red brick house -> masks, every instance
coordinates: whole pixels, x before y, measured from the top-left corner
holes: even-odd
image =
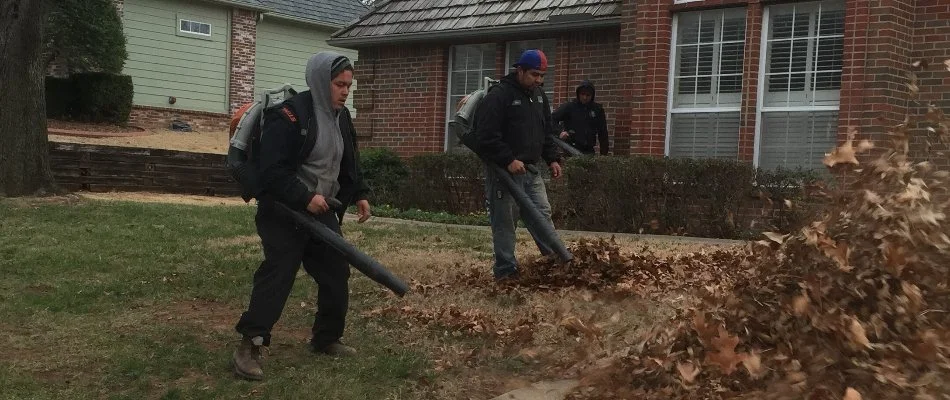
[[[555,106],[573,97],[575,85],[588,78],[598,87],[597,98],[605,106],[615,153],[683,157],[716,157],[743,160],[764,167],[819,166],[822,156],[845,136],[849,125],[869,125],[882,116],[888,124],[900,122],[907,108],[904,72],[919,58],[938,63],[950,57],[950,0],[831,0],[807,1],[725,0],[391,0],[382,2],[358,21],[335,33],[327,43],[360,50],[357,75],[361,86],[354,103],[359,112],[357,127],[368,146],[389,146],[404,155],[446,151],[453,143],[446,138],[447,122],[461,96],[477,88],[483,76],[502,76],[523,47],[543,48],[552,66],[544,85]],[[950,77],[924,72],[921,98],[950,106]]]

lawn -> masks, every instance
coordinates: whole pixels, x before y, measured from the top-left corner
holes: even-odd
[[[489,398],[535,381],[576,376],[581,361],[597,358],[595,354],[579,356],[580,351],[604,351],[662,322],[678,305],[676,297],[664,302],[633,296],[622,298],[598,296],[597,291],[574,288],[499,288],[490,281],[491,242],[488,230],[377,221],[344,224],[347,238],[412,284],[414,291],[400,300],[354,270],[351,288],[351,310],[344,341],[359,348],[360,356],[348,360],[314,355],[306,350],[317,287],[302,270],[265,358],[265,381],[254,383],[234,378],[229,359],[238,337],[232,328],[247,301],[252,274],[260,261],[259,242],[253,227],[253,207],[244,205],[197,205],[95,200],[71,196],[45,199],[0,199],[0,272],[6,278],[0,282],[0,376],[1,398],[163,398],[311,398],[338,399]],[[649,250],[661,255],[714,249],[726,246],[622,238],[618,242],[624,249]],[[616,341],[598,344],[582,343],[583,326],[597,327]],[[537,253],[524,233],[519,239],[519,254],[526,257]]]

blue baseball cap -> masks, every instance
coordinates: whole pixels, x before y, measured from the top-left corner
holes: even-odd
[[[512,66],[516,67],[520,67],[528,69],[533,69],[544,72],[548,66],[548,61],[546,55],[540,49],[528,49],[523,52],[517,62]]]

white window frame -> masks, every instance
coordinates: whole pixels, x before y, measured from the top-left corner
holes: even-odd
[[[208,38],[212,36],[213,27],[211,23],[196,20],[187,18],[178,17],[177,29],[178,33],[185,35],[192,36],[196,36]],[[182,22],[188,22],[191,24],[208,25],[208,34],[198,32],[188,30],[187,31],[182,29]]]
[[[552,47],[556,49],[557,44],[557,40],[553,38],[544,38],[540,39],[521,40],[505,42],[505,71],[513,71],[512,64],[516,61],[511,59],[511,49],[512,45],[527,43],[550,42]],[[554,95],[556,94],[555,81],[554,82],[555,74],[552,74],[545,73],[544,91],[549,99],[548,99],[553,112],[554,106]],[[554,73],[557,71],[557,58],[559,55],[555,53],[554,58],[548,57],[548,69],[554,69]],[[540,48],[540,46],[532,46],[535,48]]]
[[[805,112],[840,111],[840,87],[838,91],[837,105],[785,106],[764,106],[769,83],[766,72],[770,58],[768,51],[769,38],[768,34],[771,27],[771,11],[773,7],[782,7],[787,5],[765,6],[763,11],[762,28],[760,39],[760,52],[755,123],[754,147],[753,156],[753,166],[757,168],[760,164],[763,118],[763,114],[770,112]],[[834,2],[834,0],[822,0],[814,2],[798,3],[790,3],[796,6],[805,6],[814,5],[819,8],[819,16],[821,8],[824,4]],[[806,64],[813,63],[813,42],[809,40],[809,47]],[[802,93],[808,93],[809,79],[806,79],[806,90]],[[806,74],[814,77],[814,69],[805,69],[812,72]],[[812,37],[811,30],[808,37]],[[815,40],[820,40],[820,36]]]
[[[456,48],[466,46],[482,46],[496,48],[495,43],[475,43],[471,44],[450,45],[449,49],[447,83],[446,90],[446,109],[444,129],[444,152],[449,152],[452,148],[449,143],[459,140],[452,135],[454,134],[450,131],[449,122],[453,119],[456,112],[458,104],[453,102],[452,97],[452,74],[459,71],[454,71],[454,61]],[[492,77],[493,79],[497,69],[495,63],[491,63]],[[480,79],[478,88],[481,88],[483,79]],[[495,59],[495,54],[492,54],[493,62]],[[479,70],[486,70],[489,68],[483,68]],[[468,72],[472,70],[464,70],[464,72]]]
[[[741,113],[741,100],[744,92],[742,87],[738,93],[740,106],[716,107],[686,107],[676,108],[674,104],[674,99],[676,95],[677,65],[677,47],[679,21],[680,13],[674,13],[672,21],[672,25],[671,44],[670,48],[668,89],[667,94],[668,100],[666,118],[666,125],[664,155],[669,157],[671,153],[672,137],[672,118],[673,114],[682,113],[696,114],[705,113],[733,113],[737,112]],[[744,34],[743,59],[743,65],[745,64],[744,55],[745,45],[748,45],[748,38]],[[721,63],[720,54],[714,53],[714,63]],[[722,43],[732,43],[735,41],[723,42],[720,35],[720,40],[712,42],[720,44],[720,53]],[[710,84],[716,88],[718,98],[718,81],[714,81]],[[740,132],[736,132],[738,136],[741,132],[741,114],[740,115]],[[678,2],[688,2],[694,0],[682,0]],[[747,27],[750,22],[746,19],[745,23]],[[747,8],[742,7],[743,12],[747,12]],[[720,32],[722,24],[724,21],[720,23]]]

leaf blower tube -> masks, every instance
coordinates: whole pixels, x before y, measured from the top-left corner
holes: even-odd
[[[475,108],[487,91],[477,91],[465,100],[456,116],[455,120],[450,123],[463,144],[475,153],[495,174],[511,195],[525,215],[533,224],[539,228],[536,239],[548,246],[565,262],[570,261],[573,257],[559,237],[554,227],[540,211],[521,186],[516,184],[509,172],[486,158],[477,151],[477,143],[474,132],[466,129],[473,117]],[[532,169],[534,174],[538,172],[531,165],[525,168]]]
[[[583,156],[584,154],[580,150],[563,140],[556,136],[552,136],[552,138],[556,144],[560,147],[566,152],[572,156]]]
[[[405,295],[409,289],[408,285],[393,274],[381,264],[349,243],[339,234],[320,222],[302,212],[293,210],[279,201],[275,201],[276,206],[286,213],[311,234],[312,239],[324,242],[342,254],[347,261],[366,276],[389,289],[397,295],[401,297]],[[338,209],[344,207],[337,199],[327,198],[327,202],[330,207]]]

